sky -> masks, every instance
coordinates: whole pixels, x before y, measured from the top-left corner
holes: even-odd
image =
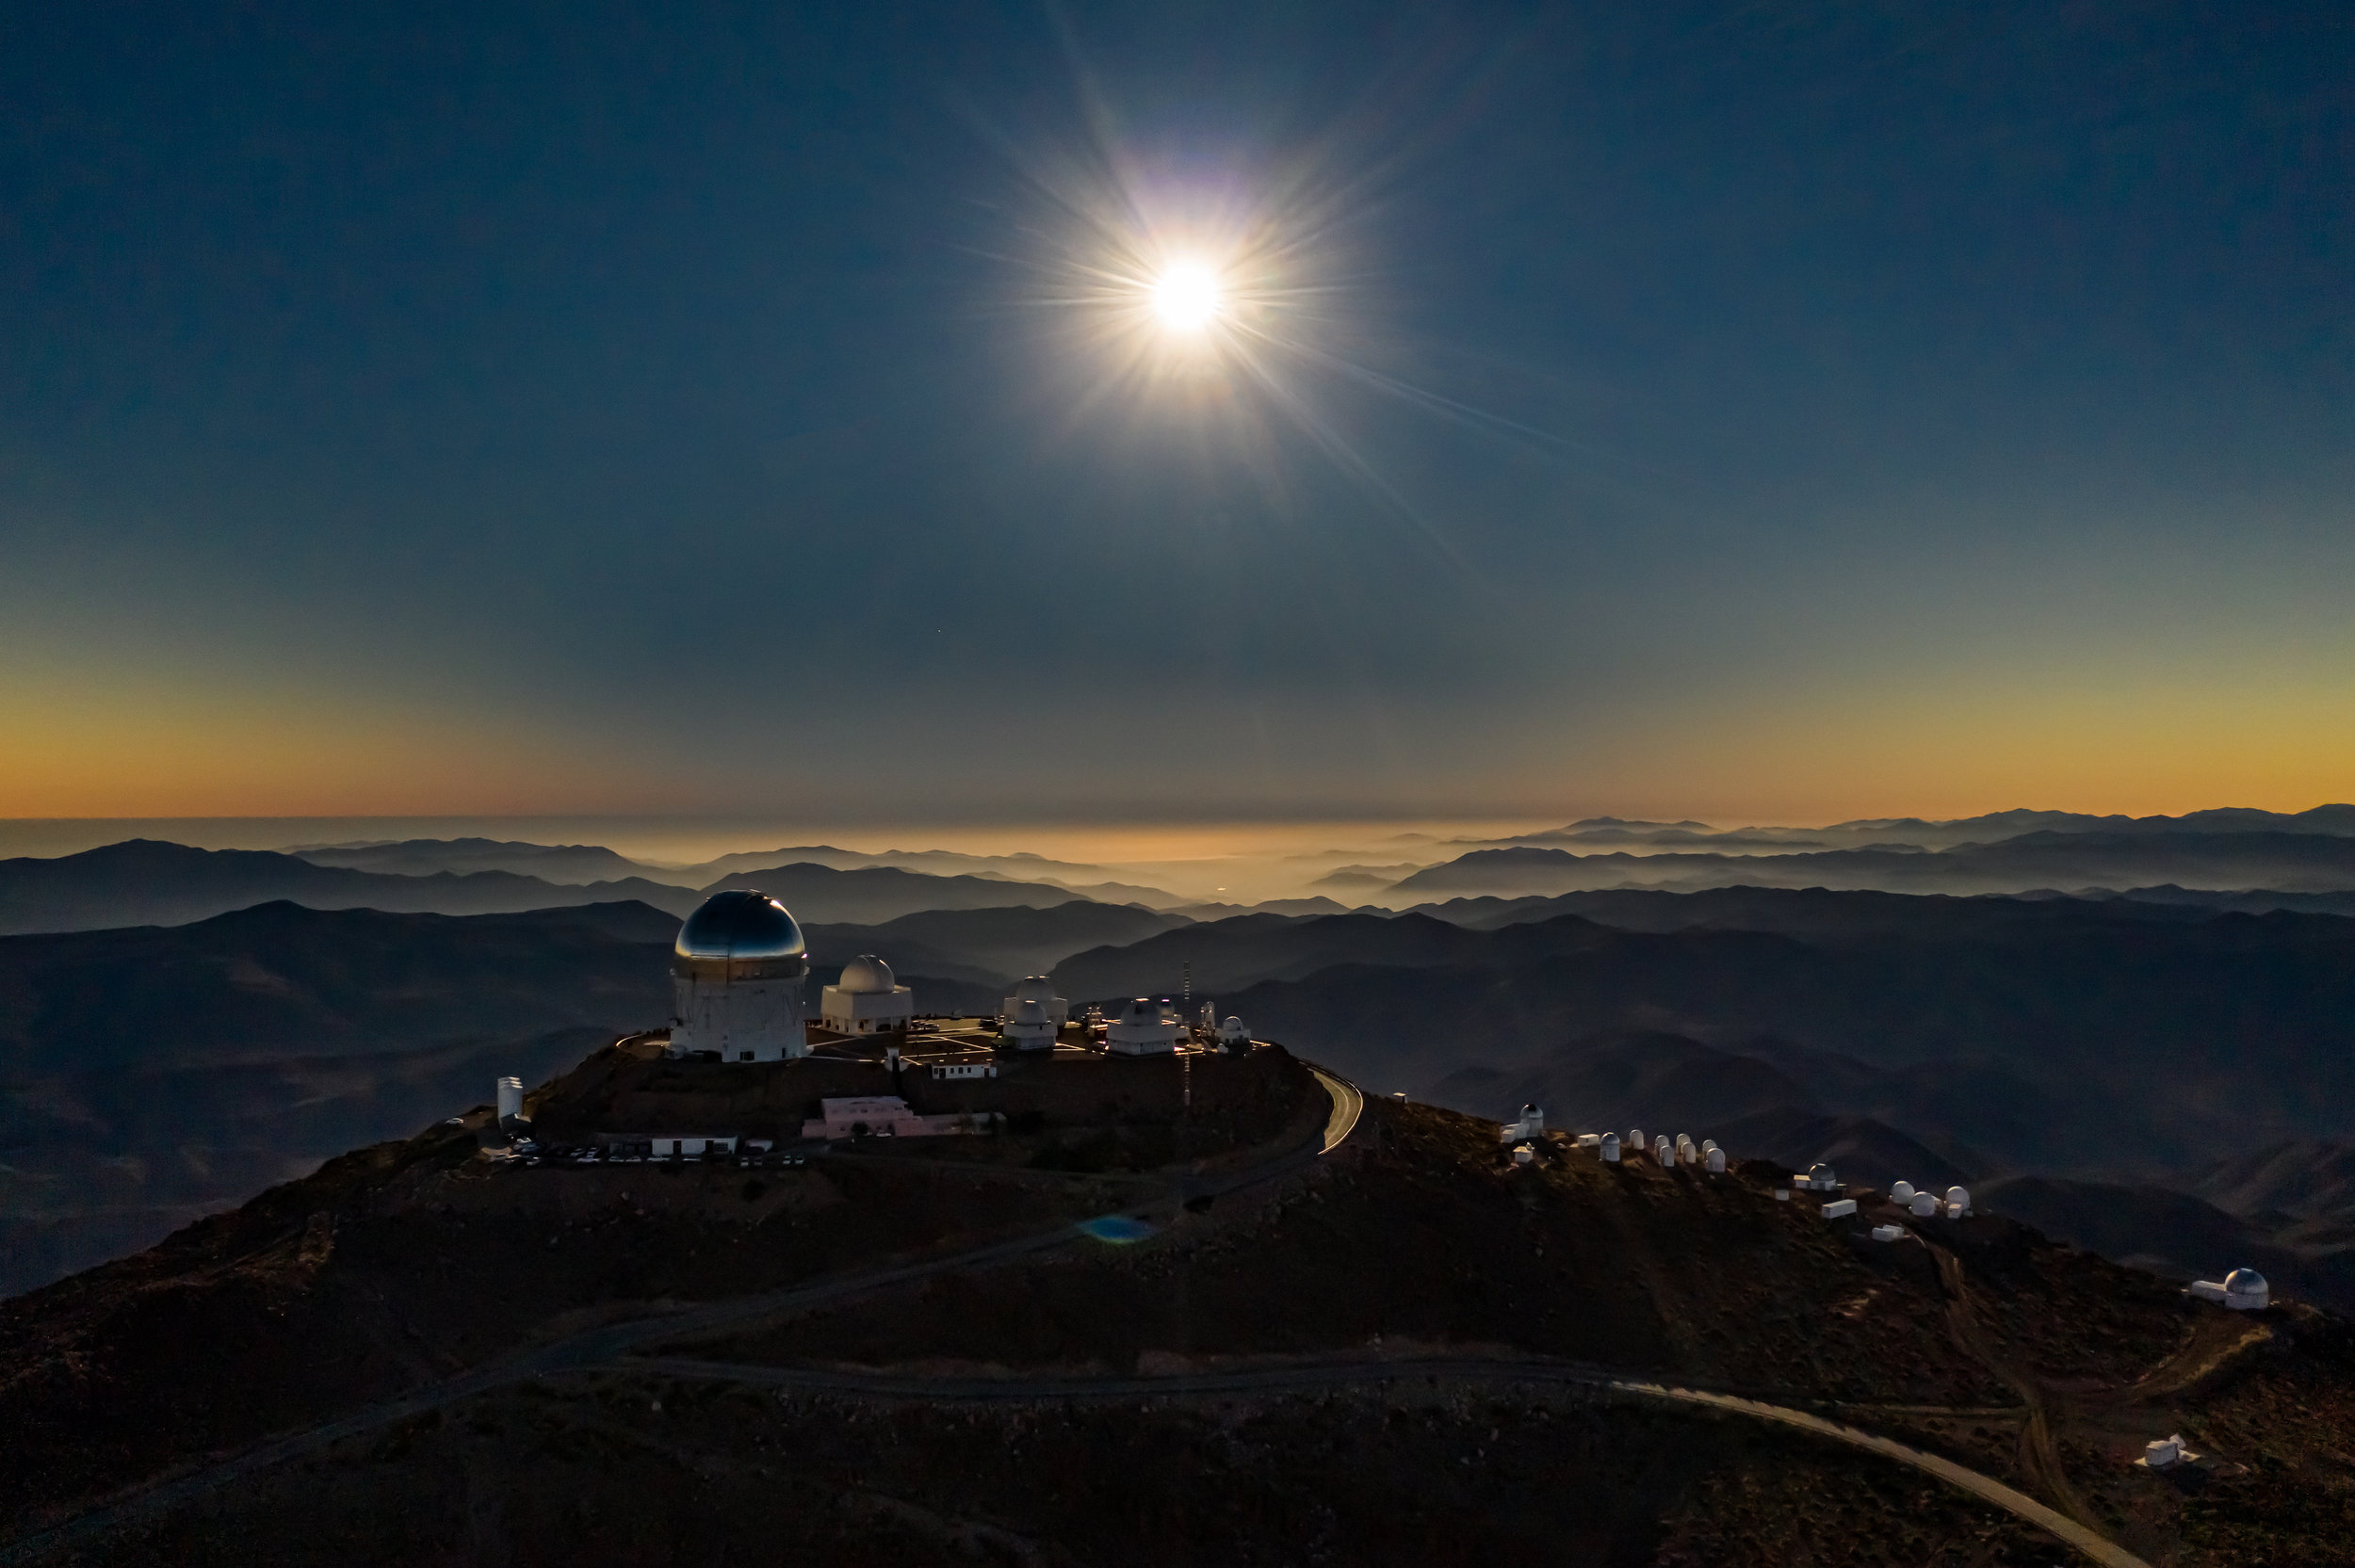
[[[912,825],[1648,817],[1794,822],[2036,807],[2155,813],[2233,803],[2293,810],[2355,794],[2355,17],[2328,6],[1791,5],[961,4],[891,6],[30,7],[0,16],[0,817],[668,814]],[[1221,274],[1221,315],[1196,333],[1154,317],[1155,278],[1195,257]]]

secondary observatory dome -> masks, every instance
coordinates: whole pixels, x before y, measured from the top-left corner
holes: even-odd
[[[2228,1273],[2222,1283],[2228,1293],[2251,1295],[2269,1292],[2268,1283],[2261,1273],[2251,1269],[2238,1268]]]
[[[836,988],[847,994],[882,994],[890,993],[897,983],[893,973],[887,963],[874,954],[862,954],[843,967]]]
[[[711,895],[683,924],[674,944],[674,973],[710,978],[781,978],[803,973],[806,964],[804,936],[790,913],[776,900],[755,890],[727,890]]]

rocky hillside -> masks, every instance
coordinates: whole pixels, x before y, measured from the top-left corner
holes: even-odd
[[[14,1540],[123,1486],[335,1417],[347,1431],[67,1543],[75,1561],[685,1561],[756,1550],[764,1560],[1389,1561],[1571,1550],[1607,1563],[1781,1562],[1803,1538],[1818,1562],[2050,1562],[2052,1543],[1963,1495],[1795,1435],[1664,1410],[1562,1380],[1585,1367],[1841,1412],[2046,1497],[2174,1563],[2221,1562],[2260,1537],[2264,1499],[2295,1489],[2313,1529],[2350,1517],[2330,1453],[2355,1435],[2333,1320],[2290,1305],[2256,1324],[2002,1219],[1926,1223],[1887,1245],[1843,1222],[1772,1196],[1779,1172],[1758,1162],[1723,1176],[1600,1160],[1557,1140],[1517,1167],[1486,1123],[1430,1107],[1373,1101],[1348,1143],[1314,1161],[1324,1097],[1273,1052],[1247,1064],[1299,1087],[1293,1108],[1178,1167],[1074,1173],[1046,1152],[1096,1113],[1077,1095],[1012,1141],[949,1140],[781,1167],[497,1167],[463,1125],[358,1152],[132,1258],[0,1305],[0,1408],[20,1456],[0,1481],[0,1532]],[[2149,1433],[2213,1430],[2229,1463],[2193,1491],[2159,1484],[2124,1463]],[[1187,1398],[1060,1396],[1072,1380],[1191,1378],[1223,1369],[1310,1383]],[[610,1052],[535,1097],[540,1116],[665,1091]],[[1139,1219],[1107,1244],[1060,1228],[1116,1209]],[[825,1284],[898,1261],[915,1271],[842,1297]],[[2266,1427],[2263,1413],[2291,1399],[2314,1415],[2294,1432]],[[1112,1124],[1136,1129],[1157,1113],[1135,1097]]]

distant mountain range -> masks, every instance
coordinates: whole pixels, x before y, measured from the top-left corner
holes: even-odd
[[[1755,855],[1667,851],[1641,855],[1619,851],[1583,854],[1563,849],[1529,847],[1478,849],[1402,879],[1384,897],[1391,904],[1460,897],[1545,896],[1623,887],[1653,887],[1683,893],[1736,885],[1923,893],[1978,894],[2121,887],[2166,882],[2195,889],[2267,889],[2306,894],[2355,891],[2355,837],[2328,832],[2063,832],[2040,830],[1990,843],[1967,843],[1944,849],[1867,849]]]
[[[472,837],[448,840],[418,840],[345,845],[290,847],[282,851],[320,865],[401,876],[504,871],[557,884],[578,884],[642,878],[668,885],[699,885],[724,873],[716,870],[700,879],[630,859],[606,847],[584,845],[551,846]]]
[[[274,900],[290,900],[317,909],[366,908],[397,913],[514,913],[563,905],[638,900],[684,915],[698,900],[694,892],[634,878],[583,885],[559,884],[504,870],[398,875],[320,865],[297,856],[268,851],[209,850],[148,840],[134,840],[53,859],[19,858],[0,861],[0,934],[181,924]]]
[[[760,886],[792,907],[810,938],[816,988],[858,951],[882,953],[932,1010],[990,1007],[1009,978],[1046,968],[1077,1003],[1178,994],[1190,970],[1194,995],[1366,1083],[1497,1117],[1535,1097],[1562,1123],[1688,1132],[1793,1165],[1822,1157],[1864,1179],[1967,1180],[2047,1209],[2022,1217],[2062,1227],[2076,1189],[2005,1186],[2016,1178],[2174,1192],[2228,1215],[2237,1237],[2300,1269],[2355,1239],[2355,1059],[2346,1048],[2355,992],[2355,847],[2329,808],[2299,815],[2299,833],[2247,812],[2142,820],[2128,831],[2038,827],[2006,840],[1944,849],[1766,854],[1579,854],[1542,845],[1480,850],[1402,880],[1426,900],[1401,913],[1319,898],[1150,910],[1001,874],[804,862],[738,867],[711,886]],[[532,864],[569,877],[614,869],[609,849],[463,841],[380,846],[358,865],[136,841],[54,860],[0,861],[0,931],[57,933],[0,938],[0,1220],[12,1260],[0,1287],[138,1243],[196,1209],[234,1200],[330,1152],[480,1099],[497,1072],[539,1073],[605,1035],[667,1016],[663,954],[680,917],[708,892],[629,876],[573,884],[512,868]],[[1557,886],[1566,870],[1710,882],[1695,891]],[[1860,865],[1906,891],[1830,886]],[[1603,823],[1579,831],[1693,832],[1689,824]],[[2128,889],[2096,898],[2051,893],[2061,887]]]
[[[0,1293],[18,1290],[154,1240],[198,1214],[232,1204],[359,1142],[402,1134],[489,1098],[494,1078],[513,1073],[534,1082],[630,1029],[658,1025],[670,1011],[665,955],[675,919],[641,903],[475,917],[316,910],[279,901],[185,926],[0,938]]]
[[[1906,817],[1856,819],[1816,828],[1753,826],[1723,830],[1691,819],[1672,823],[1607,817],[1585,818],[1561,828],[1498,839],[1455,841],[1462,848],[1638,845],[1725,850],[1863,848],[1881,846],[1942,849],[2042,832],[2149,834],[2274,832],[2355,835],[2355,804],[2327,804],[2296,814],[2245,808],[2217,808],[2170,816],[2084,814],[2061,811],[2015,809],[1954,819]]]
[[[558,884],[609,881],[638,877],[667,885],[702,889],[740,874],[784,865],[813,865],[838,870],[891,868],[935,876],[963,876],[1058,886],[1102,902],[1137,902],[1164,908],[1183,900],[1162,889],[1119,881],[1107,867],[1058,861],[1030,853],[986,856],[942,850],[865,852],[818,845],[731,853],[699,865],[673,866],[629,859],[600,846],[551,846],[478,838],[292,847],[284,850],[317,865],[409,876],[504,870]]]
[[[1054,974],[1075,1001],[1170,994],[1189,962],[1195,989],[1253,1026],[1380,1090],[1405,1089],[1500,1115],[1535,1076],[1567,1071],[1556,1054],[1582,1039],[1673,1037],[1764,1063],[1798,1088],[1724,1103],[1659,1099],[1653,1114],[1679,1116],[1696,1136],[1715,1134],[1699,1113],[1732,1117],[1778,1107],[1876,1119],[1979,1176],[2019,1170],[2187,1181],[2225,1146],[2355,1133],[2355,1060],[2345,1049],[2347,1019],[2355,1016],[2355,922],[2325,915],[2218,913],[2183,906],[2024,900],[1908,900],[1871,894],[1749,894],[1747,929],[1692,924],[1663,931],[1615,929],[1568,913],[1483,931],[1419,914],[1291,920],[1261,915],[1169,930],[1129,946],[1074,954]],[[1602,1124],[1629,1113],[1626,1100],[1585,1096],[1576,1076],[1559,1115]],[[1483,1100],[1466,1091],[1465,1068],[1494,1069]]]
[[[366,908],[397,913],[494,913],[619,901],[640,901],[681,917],[719,888],[757,887],[782,899],[804,923],[875,923],[927,910],[1051,906],[1085,897],[1067,887],[975,876],[933,876],[884,866],[843,870],[814,865],[788,865],[731,875],[702,888],[677,887],[636,877],[584,884],[559,883],[507,870],[408,874],[321,865],[300,856],[268,851],[208,850],[153,841],[134,840],[59,858],[0,860],[0,935],[187,923],[275,899],[319,909]]]
[[[1189,922],[1184,916],[1125,906],[1074,900],[1048,908],[998,908],[924,911],[878,924],[806,925],[804,929],[812,952],[852,956],[861,952],[876,952],[901,972],[999,983],[1045,971],[1071,954],[1096,946],[1127,945]]]

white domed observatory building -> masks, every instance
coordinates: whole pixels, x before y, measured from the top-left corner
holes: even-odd
[[[1041,1002],[1034,997],[1026,997],[1015,1002],[1012,1011],[1001,1026],[1001,1039],[1014,1050],[1030,1052],[1052,1051],[1059,1032],[1057,1024]]]
[[[1067,999],[1056,994],[1053,982],[1047,976],[1035,975],[1022,978],[1003,1000],[1001,1017],[1008,1020],[1015,1018],[1024,1001],[1035,1001],[1040,1005],[1046,1017],[1059,1027],[1070,1021],[1070,1006]]]
[[[1181,1026],[1166,1006],[1148,998],[1139,997],[1129,1001],[1111,1022],[1106,1030],[1106,1047],[1111,1054],[1137,1056],[1176,1053],[1178,1045]]]
[[[807,1055],[805,981],[808,964],[803,934],[789,913],[774,899],[754,890],[730,890],[713,894],[683,924],[674,944],[673,966],[674,1010],[668,1054],[675,1057],[710,1050],[728,1061],[777,1061]]]
[[[865,953],[845,965],[836,983],[822,990],[820,1010],[822,1026],[837,1033],[855,1036],[905,1031],[915,1014],[912,988],[897,983],[890,966],[875,955]]]

